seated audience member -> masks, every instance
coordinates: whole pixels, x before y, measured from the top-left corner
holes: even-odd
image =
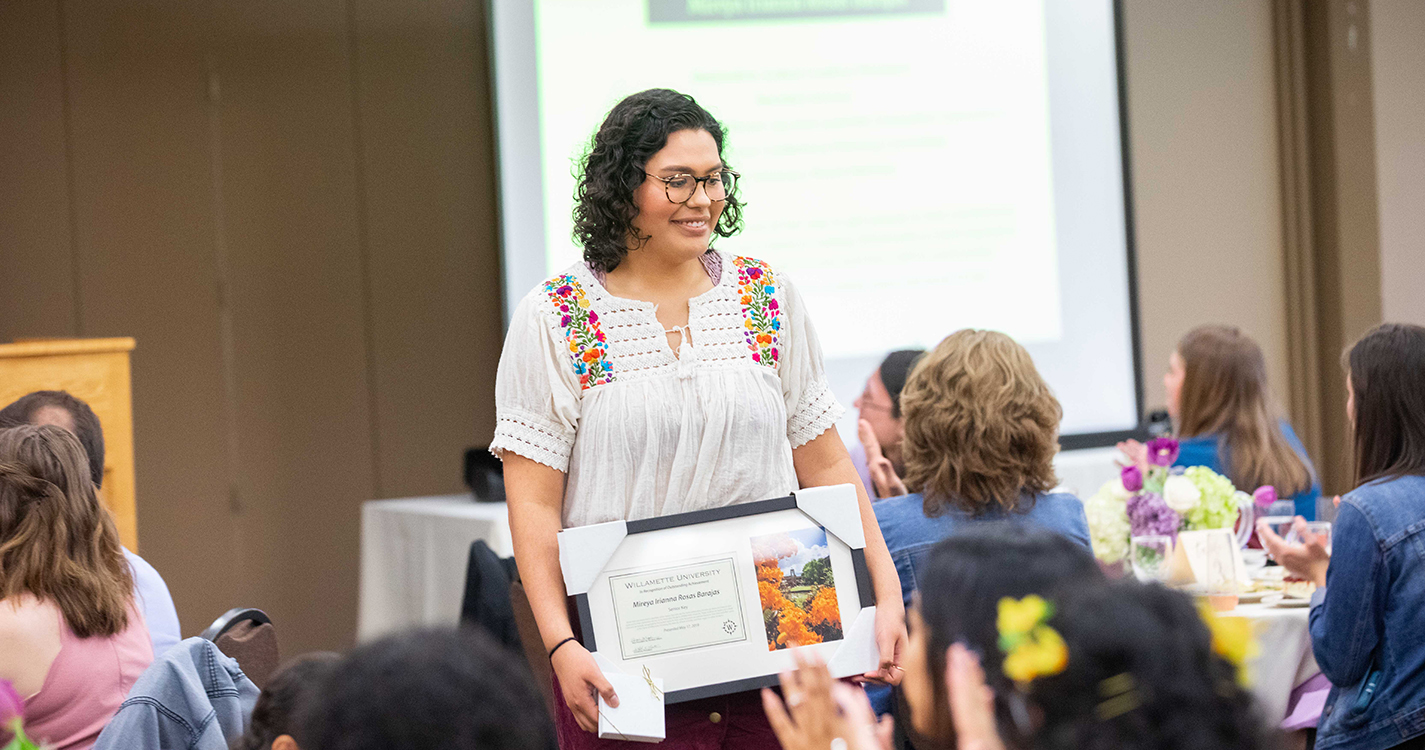
[[[1011,728],[1000,718],[999,727],[1015,746],[1031,746],[1039,750],[1074,750],[1093,746],[1118,750],[1250,750],[1267,746],[1266,726],[1239,678],[1241,664],[1229,662],[1225,655],[1241,660],[1253,635],[1240,618],[1236,628],[1197,606],[1188,595],[1157,585],[1128,580],[1093,589],[1065,590],[1051,602],[1045,622],[1062,638],[1067,661],[1059,668],[1042,663],[1030,667],[1013,689],[1028,707],[1026,726]],[[985,666],[986,672],[1003,671],[999,666]]]
[[[1164,377],[1168,410],[1181,445],[1175,466],[1205,466],[1229,478],[1238,489],[1250,493],[1262,485],[1273,485],[1280,497],[1293,499],[1298,514],[1312,521],[1321,492],[1311,461],[1289,423],[1277,415],[1271,399],[1263,354],[1257,343],[1236,327],[1206,324],[1187,333],[1170,356],[1168,370]],[[1127,441],[1119,447],[1140,466],[1146,463],[1146,448],[1135,441]]]
[[[23,426],[0,430],[0,679],[9,680],[25,700],[25,727],[31,738],[56,750],[89,749],[153,657],[148,632],[133,599],[133,581],[121,550],[113,520],[97,501],[84,450],[75,435],[56,426]]]
[[[532,683],[528,668],[484,633],[474,629],[433,629],[409,631],[360,646],[339,662],[323,682],[318,695],[301,715],[298,739],[302,750],[544,750],[554,747],[554,730],[543,698]]]
[[[853,403],[858,410],[858,442],[849,452],[870,498],[876,499],[903,495],[907,492],[900,477],[904,469],[899,450],[904,431],[899,398],[908,376],[917,361],[925,352],[922,348],[890,352],[868,379],[862,394]]]
[[[339,659],[339,655],[329,652],[319,652],[300,656],[279,669],[262,690],[253,709],[246,731],[232,746],[232,750],[300,750],[293,735],[297,733],[296,722],[301,713],[317,694],[324,679],[331,673]]]
[[[906,484],[916,493],[877,502],[873,508],[899,574],[906,603],[916,587],[918,562],[934,544],[966,524],[989,520],[1025,522],[1059,532],[1088,549],[1091,541],[1082,502],[1070,494],[1049,492],[1056,485],[1052,461],[1058,449],[1057,428],[1063,411],[1024,349],[1006,335],[992,331],[962,330],[947,337],[916,366],[901,396],[905,435],[902,447]]]
[[[1310,532],[1300,518],[1295,522],[1304,543],[1289,545],[1264,522],[1257,528],[1265,548],[1290,572],[1317,585],[1308,619],[1315,660],[1332,685],[1318,727],[1317,748],[1425,748],[1425,644],[1419,634],[1425,631],[1425,523],[1425,338],[1425,327],[1385,323],[1365,335],[1347,353],[1347,414],[1353,428],[1355,489],[1342,498],[1328,541]]]
[[[1252,698],[1238,680],[1239,667],[1221,654],[1240,656],[1251,630],[1219,621],[1210,627],[1188,596],[1159,586],[1129,580],[1108,585],[1058,589],[1058,595],[997,602],[989,636],[959,635],[956,628],[964,619],[953,615],[953,604],[917,615],[907,658],[906,690],[916,727],[950,727],[938,746],[980,750],[1255,750],[1271,745]],[[770,693],[764,699],[787,750],[809,750],[822,744],[816,735],[846,737],[848,750],[879,750],[865,712],[843,694],[839,711],[825,708],[840,691],[831,685],[832,700],[810,694],[828,692],[818,679],[788,679],[803,711],[785,709]],[[940,598],[928,585],[925,599]]]
[[[907,614],[910,635],[897,714],[901,728],[916,748],[954,747],[956,738],[945,709],[944,651],[954,639],[962,639],[986,655],[987,663],[998,664],[992,651],[998,639],[997,622],[999,601],[1006,597],[1020,598],[1033,594],[1053,598],[1060,590],[1093,588],[1104,585],[1103,573],[1090,552],[1083,546],[1045,529],[1002,522],[965,525],[930,550],[918,571],[921,592]],[[773,726],[777,727],[775,702],[764,696]],[[802,747],[778,731],[785,748]],[[1005,689],[1011,683],[1002,677],[993,684]],[[842,706],[847,715],[860,715],[858,709]],[[796,702],[795,692],[785,693],[789,701]]]
[[[0,428],[25,424],[49,424],[69,430],[78,438],[88,457],[91,477],[96,489],[102,487],[105,450],[101,423],[88,404],[64,391],[38,391],[26,395],[0,410]],[[170,592],[161,576],[151,565],[127,548],[122,550],[130,566],[135,585],[135,594],[149,630],[155,657],[161,656],[164,651],[181,640],[179,621]]]

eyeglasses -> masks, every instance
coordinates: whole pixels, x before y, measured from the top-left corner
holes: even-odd
[[[648,176],[661,181],[665,184],[665,194],[670,202],[681,205],[692,199],[699,183],[703,184],[708,200],[712,202],[722,202],[732,193],[739,175],[731,170],[724,170],[701,178],[686,174],[677,174],[667,177],[644,173]]]

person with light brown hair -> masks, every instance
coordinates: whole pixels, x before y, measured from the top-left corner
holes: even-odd
[[[0,679],[9,680],[25,701],[25,728],[30,737],[56,750],[89,749],[153,657],[147,628],[133,598],[133,582],[112,517],[98,502],[84,447],[70,431],[50,425],[27,425],[0,430]]]
[[[915,589],[916,569],[931,546],[965,523],[987,520],[1029,522],[1060,533],[1087,547],[1091,544],[1083,504],[1071,494],[1051,492],[1057,483],[1052,463],[1057,450],[1062,407],[1038,372],[1027,351],[1010,337],[1000,332],[966,329],[950,335],[916,364],[899,399],[906,427],[902,448],[906,485],[913,493],[879,502],[873,507],[901,580],[903,595],[907,603]]]
[[[1297,515],[1314,521],[1320,486],[1304,446],[1272,402],[1263,353],[1255,341],[1237,327],[1205,324],[1187,332],[1171,355],[1164,381],[1168,409],[1181,445],[1175,466],[1205,466],[1229,478],[1237,488],[1249,493],[1266,484],[1274,487],[1279,497],[1293,499]],[[1119,446],[1134,462],[1146,463],[1145,449],[1135,441],[1127,441]]]
[[[1083,503],[1071,494],[1051,492],[1056,484],[1052,461],[1058,450],[1058,427],[1063,410],[1024,348],[1002,332],[966,329],[951,334],[917,361],[899,397],[905,432],[901,447],[905,483],[911,494],[879,501],[873,507],[900,580],[904,604],[908,607],[926,568],[929,550],[959,528],[986,521],[1006,521],[1012,531],[1024,523],[1057,532],[1088,550],[1091,541]],[[889,691],[873,687],[866,690],[877,713],[885,713],[890,707]]]

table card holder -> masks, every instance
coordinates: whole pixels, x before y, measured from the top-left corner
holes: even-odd
[[[1169,570],[1169,582],[1176,584],[1197,584],[1210,587],[1222,586],[1227,584],[1246,585],[1250,580],[1236,537],[1232,529],[1210,529],[1180,532],[1172,554]]]

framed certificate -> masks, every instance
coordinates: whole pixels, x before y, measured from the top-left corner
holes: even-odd
[[[575,600],[583,643],[605,670],[661,678],[668,704],[775,684],[778,672],[794,667],[790,648],[814,649],[837,678],[875,670],[879,661],[874,639],[874,599],[864,553],[865,544],[856,492],[851,485],[801,490],[791,496],[709,510],[629,522],[621,521],[568,529],[559,533],[560,557],[567,590]]]

